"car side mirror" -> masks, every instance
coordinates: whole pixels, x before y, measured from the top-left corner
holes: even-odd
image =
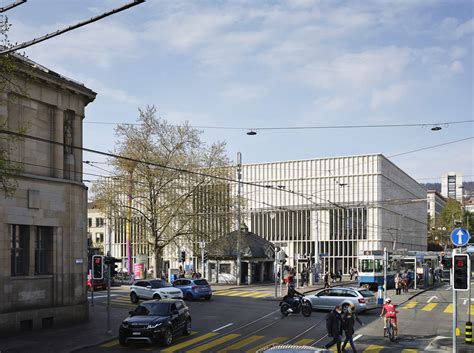
[[[178,315],[179,313],[179,311],[178,310],[174,310],[170,313],[173,315]]]
[[[129,315],[133,316],[135,312],[133,311],[129,311]]]
[[[147,285],[146,287],[147,289],[151,289],[152,288],[151,285]]]

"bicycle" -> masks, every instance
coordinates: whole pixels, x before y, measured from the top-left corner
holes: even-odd
[[[393,342],[396,340],[394,328],[392,322],[393,317],[389,317],[387,318],[386,319],[386,332],[390,341]]]

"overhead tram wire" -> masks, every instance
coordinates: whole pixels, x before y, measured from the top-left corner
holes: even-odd
[[[27,0],[16,0],[16,1],[6,6],[2,7],[0,7],[0,13],[3,13],[8,11],[18,6],[27,2]]]
[[[424,127],[441,125],[445,126],[470,123],[474,123],[474,120],[464,120],[460,121],[435,122],[417,123],[393,124],[377,124],[355,125],[336,125],[302,126],[259,127],[243,127],[229,126],[191,125],[188,127],[199,129],[234,130],[240,130],[244,131],[253,130],[263,131],[267,130],[303,130],[326,129],[352,129],[375,128],[390,128],[413,127]],[[116,122],[94,121],[84,121],[84,124],[114,125],[121,125],[140,126],[144,124],[140,123]]]
[[[120,7],[106,12],[100,15],[93,17],[89,19],[56,31],[45,35],[17,45],[10,47],[0,51],[0,55],[4,55],[18,50],[23,49],[47,40],[73,30],[97,21],[114,14],[125,10],[145,2],[145,0],[133,0],[135,1],[126,4]]]

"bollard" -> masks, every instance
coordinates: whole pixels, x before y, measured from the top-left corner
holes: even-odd
[[[468,321],[465,326],[465,343],[470,344],[472,344],[472,322]]]
[[[379,285],[378,288],[378,292],[377,303],[378,305],[382,305],[384,304],[383,301],[383,290],[382,285]]]

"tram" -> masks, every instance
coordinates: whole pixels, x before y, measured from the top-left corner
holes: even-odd
[[[359,285],[368,287],[373,290],[376,290],[378,286],[384,284],[384,264],[383,251],[364,251],[363,255],[359,255],[358,260],[358,277]],[[395,271],[393,270],[390,262],[388,262],[387,271],[387,288],[394,288],[394,279]]]

